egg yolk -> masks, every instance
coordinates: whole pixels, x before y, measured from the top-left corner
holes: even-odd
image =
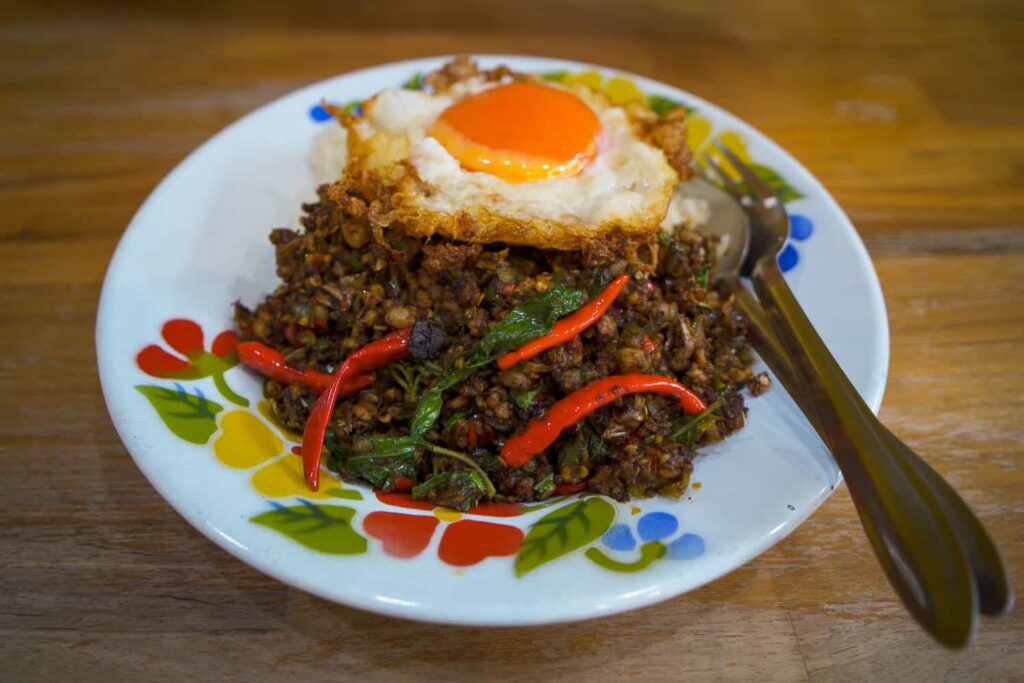
[[[486,172],[511,182],[523,182],[576,175],[597,155],[600,124],[594,112],[582,101],[570,93],[534,83],[514,83],[496,87],[458,101],[442,113],[429,132],[467,170]]]

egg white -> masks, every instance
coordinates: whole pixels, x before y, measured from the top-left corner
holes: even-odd
[[[577,249],[581,243],[615,231],[633,235],[655,235],[667,211],[669,199],[679,177],[661,150],[638,138],[624,109],[608,105],[593,93],[574,91],[596,114],[601,126],[596,157],[577,175],[527,182],[513,183],[486,172],[466,170],[429,131],[441,113],[459,99],[502,84],[471,78],[440,94],[420,90],[386,89],[365,104],[363,115],[349,123],[349,171],[374,174],[394,187],[391,217],[413,234],[427,235],[438,232],[452,238],[483,242],[494,241]]]

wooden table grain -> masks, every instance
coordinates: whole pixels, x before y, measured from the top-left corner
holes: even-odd
[[[940,649],[906,616],[871,555],[844,487],[788,539],[739,570],[686,596],[628,614],[577,624],[518,629],[455,628],[408,623],[336,606],[279,584],[225,554],[184,523],[143,479],[115,434],[100,395],[93,344],[95,310],[105,266],[129,218],[158,181],[196,145],[245,112],[308,82],[373,63],[450,52],[509,52],[542,54],[607,63],[679,85],[729,109],[776,139],[810,168],[836,196],[863,235],[881,278],[890,316],[892,361],[881,417],[955,485],[991,529],[1024,593],[1024,371],[1024,7],[1018,2],[702,2],[453,2],[244,3],[68,2],[27,3],[15,0],[0,10],[0,478],[0,681],[234,680],[280,681],[531,680],[1024,680],[1024,625],[1019,612],[983,623],[973,647],[956,653]]]

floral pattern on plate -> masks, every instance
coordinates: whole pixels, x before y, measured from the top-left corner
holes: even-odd
[[[256,410],[228,410],[196,388],[189,392],[177,381],[173,389],[154,385],[137,386],[173,433],[192,444],[208,446],[216,458],[228,468],[251,471],[250,485],[266,498],[295,498],[298,503],[290,506],[271,500],[272,509],[252,516],[251,521],[283,534],[310,549],[329,554],[360,554],[369,551],[366,535],[378,542],[382,554],[399,559],[415,558],[428,548],[439,526],[443,526],[436,556],[451,567],[470,567],[492,557],[513,557],[514,572],[519,577],[557,558],[581,550],[599,538],[613,523],[616,509],[605,500],[594,495],[562,505],[564,498],[536,506],[490,503],[477,506],[465,514],[411,498],[408,494],[374,492],[378,503],[401,510],[373,509],[361,519],[364,537],[355,528],[360,511],[346,506],[322,504],[331,499],[364,500],[360,490],[345,487],[332,473],[321,473],[321,491],[309,491],[296,450],[302,438],[276,425],[266,401],[251,402],[228,388],[226,400],[246,407],[255,402]],[[203,349],[203,330],[196,322],[178,317],[164,324],[161,332],[167,344],[189,360],[178,358],[151,344],[137,354],[136,364],[153,376],[197,380],[213,376],[216,387],[225,394],[225,373],[239,364],[234,350],[239,340],[232,332],[223,332],[216,337],[210,353]],[[557,505],[524,531],[521,527],[477,518],[510,517]]]

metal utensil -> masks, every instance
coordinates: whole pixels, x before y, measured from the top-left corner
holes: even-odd
[[[993,542],[966,504],[941,477],[875,419],[811,327],[782,278],[775,259],[788,233],[788,220],[780,202],[760,180],[736,159],[729,159],[745,179],[746,189],[731,179],[710,158],[706,161],[752,221],[737,220],[734,212],[713,212],[711,232],[729,235],[730,247],[716,270],[716,277],[735,293],[738,304],[760,336],[754,344],[834,454],[843,471],[874,549],[892,582],[916,618],[943,643],[953,646],[964,645],[973,633],[978,606],[984,614],[1005,613],[1013,603],[1006,572]],[[752,245],[745,263],[766,303],[765,308],[739,283],[737,259],[728,255],[749,241]],[[689,194],[713,198],[720,206],[727,195],[705,181],[695,179],[696,190]],[[805,340],[813,348],[807,354],[791,350],[804,348]],[[802,337],[809,331],[813,340]]]
[[[699,176],[684,185],[684,196],[704,199],[709,202],[711,220],[701,228],[702,233],[718,235],[727,246],[716,265],[715,278],[734,293],[741,308],[759,335],[755,343],[762,357],[788,391],[824,441],[825,437],[812,394],[791,364],[772,327],[774,322],[751,293],[740,284],[739,273],[749,251],[750,223],[739,202],[717,186]],[[902,453],[907,463],[928,481],[940,503],[944,508],[965,551],[978,595],[981,614],[995,616],[1007,613],[1013,605],[1013,595],[1007,572],[995,545],[978,518],[951,486],[914,452],[882,426],[892,447]]]

